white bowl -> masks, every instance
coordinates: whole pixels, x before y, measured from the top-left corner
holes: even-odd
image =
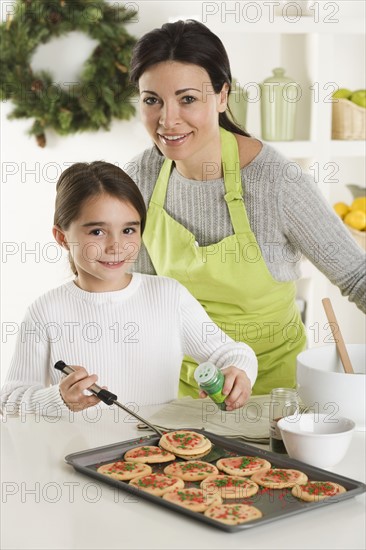
[[[324,413],[346,417],[352,419],[356,424],[356,429],[365,431],[366,421],[366,408],[365,404],[366,384],[366,376],[365,372],[366,362],[366,346],[362,344],[350,344],[346,346],[355,374],[346,374],[338,357],[335,344],[305,350],[297,356],[297,377],[298,391],[302,402],[314,412]]]
[[[342,417],[336,417],[330,418],[328,414],[309,413],[307,414],[295,414],[290,416],[284,417],[278,421],[278,426],[281,432],[286,449],[290,457],[321,468],[328,468],[333,466],[342,460],[346,453],[349,447],[355,427],[355,423],[350,419]]]

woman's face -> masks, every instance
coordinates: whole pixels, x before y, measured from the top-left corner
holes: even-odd
[[[201,66],[173,61],[166,61],[152,66],[143,73],[139,81],[141,118],[148,132],[157,146],[166,157],[176,161],[203,162],[212,160],[212,143],[218,143],[219,137],[219,128],[218,119],[219,113],[226,110],[227,102],[227,84],[218,95],[214,91],[208,73]]]
[[[63,231],[55,226],[53,232],[58,243],[69,250],[78,273],[77,280],[78,286],[84,290],[91,292],[105,292],[119,290],[127,286],[131,278],[128,272],[132,262],[136,260],[141,244],[141,231],[140,216],[134,207],[128,202],[105,193],[89,199],[84,203],[77,219],[72,222],[67,230]]]

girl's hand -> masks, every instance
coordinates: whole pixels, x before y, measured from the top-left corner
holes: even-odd
[[[101,400],[99,398],[93,395],[86,395],[82,392],[95,384],[98,378],[97,375],[89,375],[85,368],[80,366],[73,366],[75,372],[71,373],[62,379],[59,385],[59,387],[62,398],[69,409],[75,412],[79,411],[95,405]]]
[[[251,394],[251,383],[245,372],[233,366],[230,366],[222,370],[225,380],[222,393],[227,396],[225,402],[227,411],[231,411],[243,406],[249,398]],[[200,391],[199,395],[202,399],[207,396],[206,392]]]

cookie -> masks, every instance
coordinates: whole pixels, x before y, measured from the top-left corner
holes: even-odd
[[[266,470],[262,470],[253,474],[250,479],[261,486],[271,488],[273,489],[290,488],[296,485],[300,485],[305,484],[308,480],[307,476],[302,472],[297,470],[291,469],[270,468]]]
[[[208,493],[198,488],[184,488],[169,492],[163,495],[163,499],[196,512],[204,512],[213,504],[221,504],[221,496]]]
[[[204,515],[217,521],[230,525],[236,525],[259,519],[262,515],[261,511],[254,506],[242,504],[214,504],[204,512]]]
[[[292,494],[296,497],[302,500],[309,502],[317,501],[337,495],[346,492],[345,488],[337,483],[325,481],[312,481],[306,483],[302,485],[295,485],[292,489]]]
[[[140,489],[156,496],[161,496],[170,491],[174,491],[176,489],[180,489],[184,487],[184,481],[177,477],[169,475],[159,474],[152,474],[141,476],[132,479],[129,484]]]
[[[221,470],[230,475],[243,476],[250,476],[254,473],[258,471],[263,469],[267,469],[271,468],[271,464],[266,460],[258,457],[252,456],[241,456],[239,457],[235,457],[223,458],[217,461],[216,465],[219,470]]]
[[[179,431],[168,432],[161,437],[159,444],[162,448],[176,455],[177,456],[190,457],[194,458],[207,452],[211,449],[212,445],[209,439],[202,435],[196,432],[187,430],[177,430]]]
[[[170,464],[164,468],[164,473],[173,475],[182,479],[185,481],[197,481],[202,480],[211,475],[218,474],[218,469],[213,465],[209,463],[202,461],[195,460],[191,460],[187,462],[174,462]]]
[[[155,446],[142,446],[131,449],[124,454],[124,460],[129,462],[154,463],[161,463],[173,460],[175,459],[175,455],[159,447]]]
[[[206,491],[215,494],[219,494],[224,499],[228,499],[249,498],[258,492],[259,488],[255,482],[250,479],[242,477],[219,474],[217,475],[210,476],[201,482],[200,487]]]
[[[134,463],[123,461],[119,461],[111,463],[100,466],[96,471],[100,473],[119,480],[125,481],[130,480],[139,476],[144,475],[150,474],[152,470],[150,466],[144,464]]]

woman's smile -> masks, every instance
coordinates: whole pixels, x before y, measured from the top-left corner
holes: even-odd
[[[160,140],[163,144],[164,145],[168,147],[177,147],[186,143],[188,139],[193,133],[194,132],[185,133],[173,134],[159,133],[158,131],[158,135]]]

